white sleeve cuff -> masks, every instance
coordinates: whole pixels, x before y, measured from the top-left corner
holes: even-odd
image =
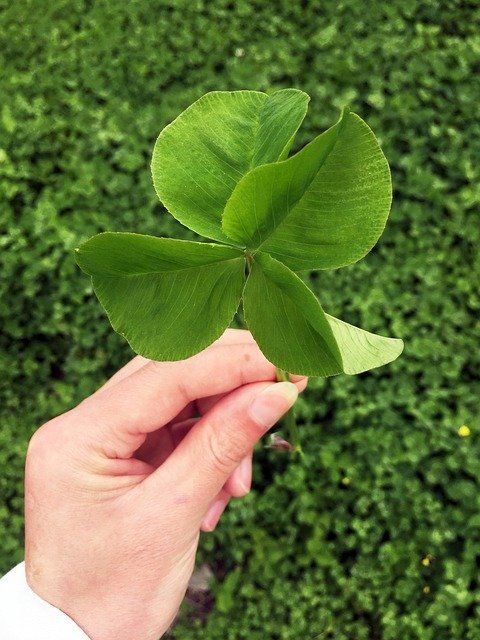
[[[6,640],[89,640],[88,636],[80,629],[72,619],[63,612],[40,598],[29,586],[26,580],[24,563],[22,562],[0,579],[0,638]]]

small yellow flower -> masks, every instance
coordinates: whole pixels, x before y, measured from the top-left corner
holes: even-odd
[[[350,478],[346,476],[341,479],[341,483],[345,486],[348,486],[350,483]]]
[[[423,566],[427,567],[430,566],[431,562],[431,558],[429,556],[425,556],[427,557],[422,558],[421,562]]]
[[[461,425],[458,430],[458,435],[463,438],[469,437],[471,435],[471,431],[469,427],[468,426],[464,424],[465,425]]]
[[[423,588],[423,593],[425,594],[429,594],[431,590],[430,587],[431,586],[425,585]]]

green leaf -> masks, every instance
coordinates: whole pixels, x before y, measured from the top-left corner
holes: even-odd
[[[383,365],[393,361],[403,352],[404,344],[402,339],[386,337],[371,333],[327,314],[326,315],[341,354],[343,365],[343,373],[350,375],[355,375]]]
[[[160,133],[154,148],[152,163],[152,175],[157,194],[172,215],[183,224],[199,234],[224,242],[231,243],[221,230],[221,218],[224,207],[239,180],[254,167],[286,157],[294,136],[305,116],[309,99],[308,95],[295,89],[280,90],[270,96],[257,91],[212,92],[205,95],[190,106]]]
[[[316,376],[330,376],[342,372],[342,361],[334,336],[326,317],[317,299],[300,278],[285,266],[268,255],[259,253],[255,257],[244,291],[244,310],[246,323],[261,350],[269,360],[281,369],[293,373]]]
[[[267,254],[256,253],[244,290],[244,307],[246,323],[260,348],[267,358],[278,367],[291,373],[313,376],[329,376],[341,373],[355,374],[380,366],[394,360],[402,352],[403,344],[401,340],[382,337],[362,330],[326,314],[312,292],[301,279],[284,265]]]
[[[187,358],[197,353],[217,339],[229,325],[239,304],[245,279],[245,262],[243,253],[235,248],[209,243],[203,243],[125,233],[102,233],[85,242],[77,251],[76,258],[80,267],[91,276],[94,289],[114,329],[125,337],[135,352],[153,360],[177,360]]]
[[[316,138],[289,160],[256,168],[241,179],[226,205],[222,222],[224,233],[237,242],[251,248],[267,252],[294,270],[336,268],[358,261],[372,249],[383,231],[391,205],[391,182],[388,164],[372,131],[358,116],[345,110],[340,120],[332,127]]]

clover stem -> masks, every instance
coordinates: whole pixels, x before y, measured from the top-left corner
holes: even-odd
[[[249,274],[251,270],[253,262],[253,255],[247,250],[245,250],[245,255],[247,271],[247,274]]]
[[[294,451],[302,455],[303,455],[298,427],[296,423],[294,408],[293,407],[284,415],[284,422],[289,432],[291,443],[294,447]],[[289,381],[289,374],[285,371],[277,367],[276,372],[278,382],[285,381]]]

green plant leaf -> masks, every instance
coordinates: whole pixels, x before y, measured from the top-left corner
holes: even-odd
[[[397,358],[403,348],[403,342],[397,339],[387,338],[369,333],[326,314],[313,293],[300,278],[284,265],[267,254],[257,252],[243,294],[245,317],[248,327],[265,356],[278,367],[291,373],[313,376],[332,376],[343,372],[349,374],[360,373],[387,363]]]
[[[239,180],[254,167],[286,157],[296,132],[306,113],[309,96],[303,92],[295,89],[284,89],[270,95],[255,91],[213,92],[206,94],[190,106],[160,133],[155,145],[152,161],[152,173],[154,185],[158,196],[173,216],[183,224],[199,234],[230,244],[232,240],[225,236],[221,227],[221,216],[226,203]]]
[[[317,299],[300,278],[285,266],[268,255],[259,253],[255,257],[243,293],[245,318],[247,325],[260,348],[267,358],[278,367],[288,372],[309,375],[330,376],[342,372],[341,356],[332,331],[324,313]]]
[[[224,233],[237,242],[251,248],[267,252],[294,270],[336,268],[358,261],[372,249],[383,231],[391,205],[391,182],[388,164],[372,131],[357,115],[345,110],[338,122],[303,148],[300,152],[283,162],[257,167],[240,180],[227,203],[222,222]]]
[[[151,359],[160,360],[177,360],[187,358],[197,353],[217,339],[229,325],[239,304],[245,279],[245,261],[243,253],[235,248],[209,243],[203,243],[125,233],[110,233],[106,232],[93,237],[76,250],[77,263],[92,279],[94,290],[105,310],[114,329],[125,337],[135,352]]]
[[[355,375],[392,362],[403,352],[404,344],[402,339],[386,337],[366,331],[325,313],[333,333],[341,354],[343,365],[343,373],[350,375]]]

